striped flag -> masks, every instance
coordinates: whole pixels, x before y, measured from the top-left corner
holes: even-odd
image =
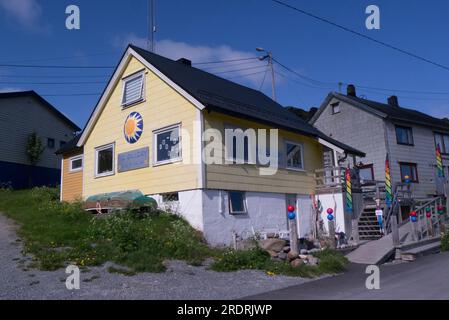
[[[387,153],[385,164],[385,181],[386,199],[386,203],[388,207],[391,207],[393,199],[392,189],[391,178],[390,163],[389,159],[389,155]]]
[[[353,204],[352,189],[351,176],[349,166],[346,170],[345,174],[346,196],[346,204],[347,212],[349,213],[353,213]]]
[[[442,156],[441,151],[440,145],[438,144],[436,149],[437,167],[438,173],[438,177],[440,178],[444,177],[444,172]]]

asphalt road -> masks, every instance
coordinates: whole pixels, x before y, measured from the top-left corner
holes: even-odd
[[[416,262],[385,265],[380,267],[380,290],[367,290],[365,284],[368,276],[365,272],[367,266],[351,264],[345,274],[306,283],[246,298],[247,299],[276,300],[313,300],[317,299],[334,300],[388,300],[392,299],[399,300],[424,300],[429,299],[434,300],[449,299],[449,253],[442,253],[419,258]]]

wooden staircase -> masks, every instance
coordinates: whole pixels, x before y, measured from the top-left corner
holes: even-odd
[[[364,210],[359,218],[358,225],[359,239],[363,241],[366,240],[376,240],[380,239],[383,235],[380,228],[377,218],[375,214],[376,207],[369,206],[365,206]]]

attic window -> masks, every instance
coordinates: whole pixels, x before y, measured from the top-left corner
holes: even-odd
[[[332,112],[332,114],[337,114],[341,112],[341,109],[340,104],[338,101],[337,103],[331,104]]]
[[[124,107],[140,102],[144,100],[144,71],[134,74],[123,79],[123,89],[122,106]]]

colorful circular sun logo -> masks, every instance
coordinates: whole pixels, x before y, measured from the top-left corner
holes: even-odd
[[[143,130],[143,120],[142,116],[138,113],[136,112],[132,112],[127,118],[125,121],[124,128],[124,135],[127,142],[131,144],[136,143],[140,138],[142,134]]]

